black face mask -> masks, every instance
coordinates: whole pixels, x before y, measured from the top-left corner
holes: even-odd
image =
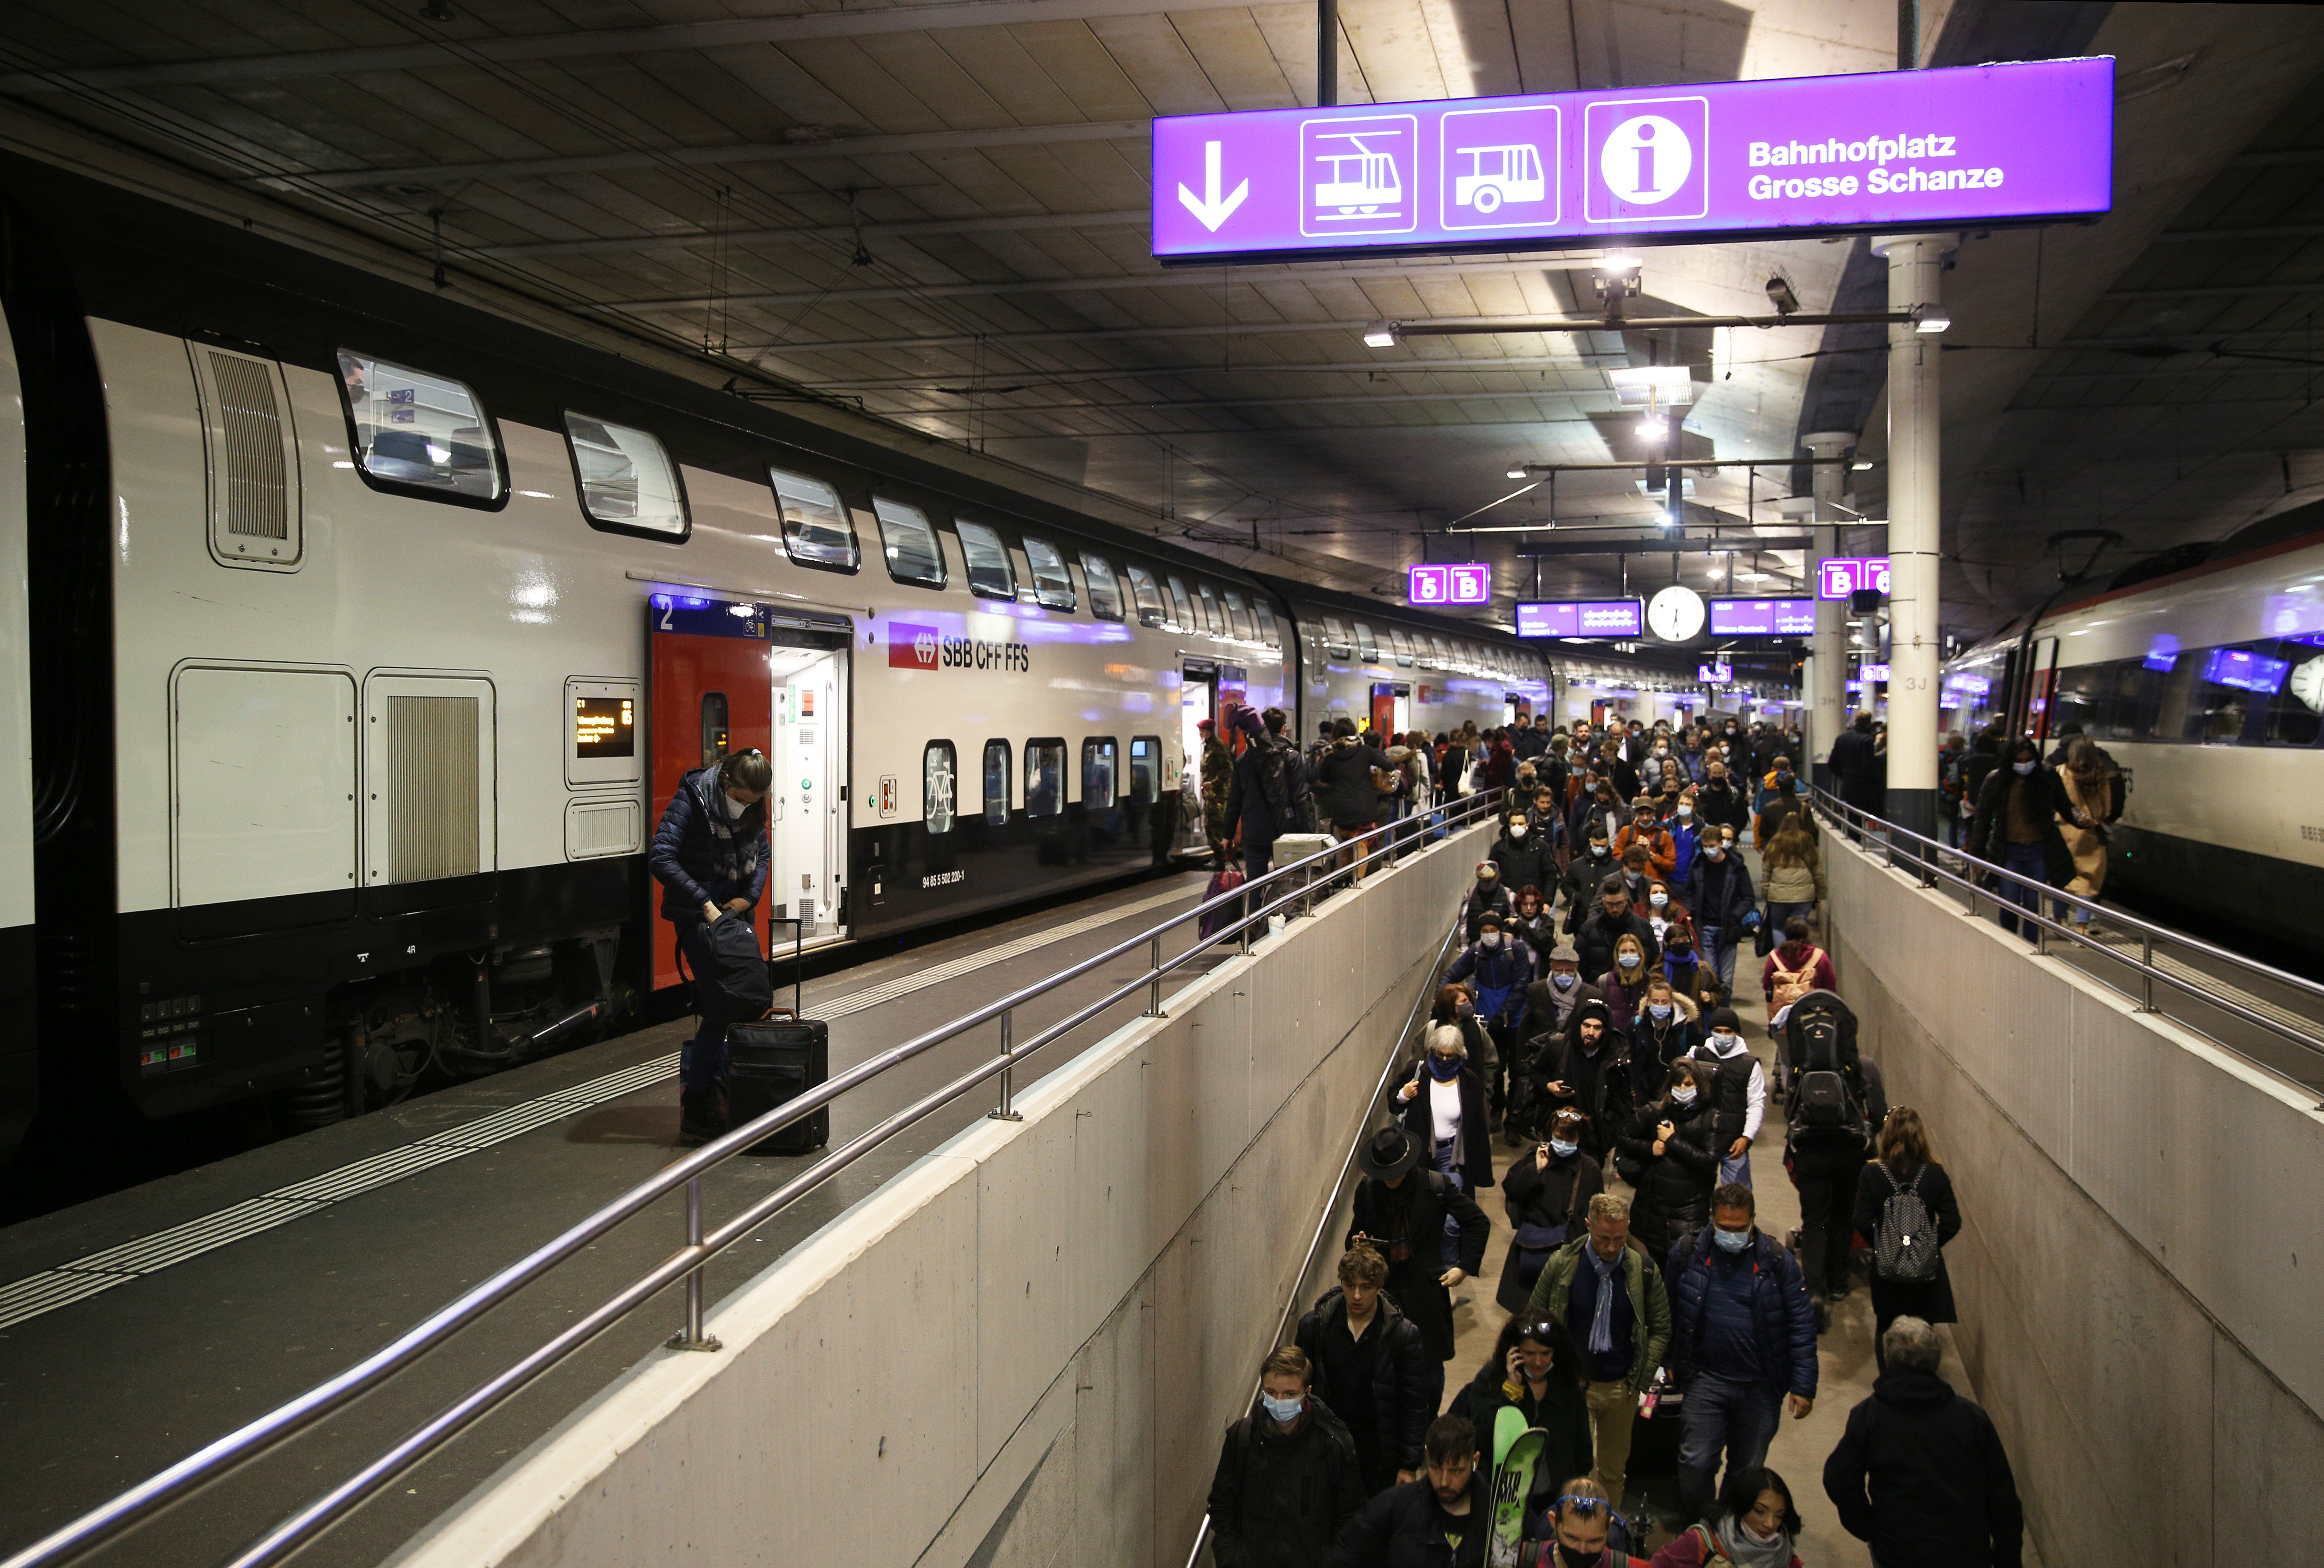
[[[1589,1552],[1569,1547],[1560,1544],[1557,1548],[1557,1555],[1563,1568],[1600,1568],[1605,1560],[1605,1551]]]

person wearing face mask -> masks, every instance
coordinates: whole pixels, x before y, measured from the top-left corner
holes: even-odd
[[[1480,933],[1484,918],[1489,915],[1506,920],[1514,909],[1512,894],[1501,877],[1499,864],[1488,859],[1477,864],[1474,882],[1463,900],[1462,920],[1468,942],[1474,943]]]
[[[1600,1194],[1587,1205],[1587,1233],[1560,1249],[1545,1263],[1522,1315],[1529,1319],[1550,1317],[1563,1326],[1579,1353],[1593,1432],[1593,1478],[1602,1498],[1623,1492],[1639,1396],[1649,1387],[1665,1358],[1670,1334],[1669,1303],[1662,1275],[1643,1245],[1630,1232],[1631,1200],[1617,1194]]]
[[[1208,1500],[1213,1556],[1217,1568],[1305,1568],[1321,1555],[1365,1501],[1353,1439],[1342,1419],[1312,1392],[1309,1357],[1294,1344],[1274,1351],[1262,1365],[1259,1390],[1249,1413],[1228,1427]]]
[[[1633,1230],[1652,1256],[1664,1256],[1679,1238],[1701,1225],[1708,1215],[1710,1193],[1717,1169],[1708,1066],[1683,1056],[1667,1069],[1663,1095],[1638,1110],[1616,1141],[1616,1170],[1638,1192],[1633,1213]]]
[[[1409,1102],[1392,1097],[1391,1105],[1406,1124],[1384,1129],[1359,1151],[1360,1181],[1353,1194],[1350,1241],[1379,1248],[1388,1263],[1387,1288],[1420,1335],[1430,1357],[1441,1364],[1455,1352],[1452,1292],[1481,1268],[1489,1236],[1489,1219],[1456,1178],[1432,1166],[1435,1121],[1430,1095],[1424,1091]],[[1425,1065],[1422,1070],[1433,1087],[1439,1082]],[[1449,1100],[1457,1104],[1460,1097],[1457,1079]]]
[[[1503,816],[1499,835],[1487,853],[1499,870],[1503,888],[1513,890],[1530,885],[1539,886],[1553,885],[1557,873],[1550,835],[1537,830],[1523,810],[1512,810]]]
[[[1571,936],[1582,919],[1587,918],[1600,882],[1618,869],[1612,856],[1609,837],[1603,822],[1589,822],[1577,835],[1576,850],[1558,883],[1565,906],[1563,930]]]
[[[1471,1068],[1489,1084],[1498,1069],[1493,1039],[1476,1013],[1473,984],[1450,983],[1441,985],[1431,1006],[1430,1028],[1449,1024],[1460,1029]]]
[[[2029,738],[2015,741],[2004,764],[1988,774],[1981,787],[1969,839],[1968,853],[2017,874],[2015,878],[1999,878],[2000,924],[2006,931],[2018,932],[2021,921],[2009,909],[2012,905],[2034,914],[2043,914],[2039,886],[2061,887],[2074,875],[2073,858],[2061,832],[2060,820],[2074,821],[2080,813],[2057,771],[2042,761],[2037,743]],[[2024,934],[2032,941],[2037,929],[2026,921]]]
[[[1516,890],[1516,907],[1510,920],[1505,927],[1535,952],[1538,970],[1541,957],[1557,945],[1557,934],[1554,918],[1548,911],[1548,896],[1539,885],[1524,885]]]
[[[1716,989],[1716,976],[1699,964],[1695,945],[1695,935],[1691,922],[1668,932],[1658,972],[1670,981],[1676,993],[1699,1003],[1704,978]]]
[[[1609,967],[1600,974],[1597,983],[1616,1021],[1627,1030],[1631,1019],[1636,1017],[1647,983],[1655,973],[1648,962],[1643,939],[1627,932],[1617,939]]]
[[[1294,1342],[1311,1364],[1313,1391],[1342,1418],[1355,1444],[1360,1489],[1365,1496],[1414,1478],[1421,1471],[1424,1434],[1443,1395],[1443,1358],[1432,1356],[1421,1332],[1384,1291],[1391,1266],[1369,1241],[1352,1242],[1337,1267],[1338,1284],[1299,1320]],[[1359,1153],[1359,1163],[1370,1174],[1365,1157],[1392,1133],[1407,1171],[1411,1165],[1399,1130],[1387,1128]]]
[[[1803,1568],[1794,1548],[1803,1526],[1786,1481],[1772,1469],[1730,1469],[1709,1518],[1688,1528],[1655,1554],[1652,1568]]]
[[[1707,1036],[1690,1054],[1716,1068],[1714,1094],[1715,1141],[1720,1159],[1719,1182],[1751,1186],[1750,1149],[1763,1125],[1768,1096],[1765,1068],[1743,1039],[1738,1014],[1724,1006],[1710,1015]]]
[[[1538,1544],[1538,1554],[1521,1558],[1522,1568],[1650,1568],[1646,1559],[1628,1554],[1632,1538],[1628,1522],[1619,1517],[1594,1477],[1582,1475],[1563,1485],[1545,1522],[1549,1537]]]
[[[1685,1235],[1670,1250],[1666,1268],[1674,1322],[1669,1367],[1683,1393],[1678,1472],[1682,1514],[1692,1520],[1706,1517],[1723,1451],[1729,1475],[1762,1467],[1786,1404],[1795,1421],[1811,1413],[1818,1388],[1816,1331],[1806,1283],[1788,1250],[1756,1227],[1756,1198],[1749,1188],[1729,1183],[1712,1194],[1709,1223]]]
[[[1796,817],[1767,842],[1761,857],[1767,925],[1772,931],[1782,931],[1793,917],[1812,918],[1827,891],[1824,871],[1817,841]]]
[[[1674,802],[1665,823],[1674,847],[1674,863],[1671,880],[1678,886],[1685,887],[1703,827],[1699,814],[1696,791],[1689,788],[1680,794]]]
[[[1428,1032],[1426,1048],[1406,1081],[1394,1093],[1393,1103],[1415,1145],[1429,1155],[1433,1168],[1452,1179],[1465,1193],[1495,1185],[1483,1082],[1468,1065],[1465,1043],[1458,1028],[1434,1025]],[[1448,1233],[1445,1263],[1452,1266],[1454,1247]],[[1468,1274],[1476,1272],[1476,1262],[1461,1265]]]
[[[1665,1081],[1670,1063],[1692,1053],[1699,1017],[1692,1000],[1675,990],[1659,970],[1649,979],[1629,1032],[1631,1063],[1636,1101],[1643,1102],[1655,1096]]]
[[[1717,846],[1706,842],[1695,862],[1687,892],[1687,903],[1692,912],[1697,948],[1703,964],[1718,975],[1722,984],[1732,987],[1737,945],[1762,924],[1749,872],[1739,853],[1726,841],[1723,828]]]
[[[1690,917],[1686,905],[1676,896],[1672,884],[1661,879],[1649,877],[1644,891],[1642,909],[1650,929],[1659,944],[1666,945],[1673,933],[1689,926]]]
[[[1627,1037],[1616,1027],[1607,1001],[1592,999],[1576,1005],[1569,1023],[1563,1049],[1555,1057],[1554,1075],[1543,1087],[1547,1099],[1555,1106],[1573,1109],[1584,1118],[1582,1143],[1586,1151],[1604,1164],[1615,1131],[1629,1121],[1633,1102]],[[1545,1051],[1536,1057],[1539,1071],[1549,1065],[1550,1054]]]
[[[1624,878],[1618,873],[1606,878],[1599,887],[1598,908],[1572,932],[1584,975],[1596,977],[1615,969],[1615,949],[1619,939],[1626,935],[1637,937],[1646,955],[1646,969],[1659,962],[1660,945],[1646,920],[1632,908],[1631,895]]]
[[[1494,1115],[1506,1110],[1505,1092],[1499,1072],[1499,1065],[1514,1061],[1518,1054],[1526,992],[1536,973],[1537,957],[1502,917],[1488,913],[1480,920],[1477,940],[1459,954],[1445,973],[1447,982],[1467,982],[1475,994],[1477,1016],[1492,1041],[1492,1062],[1479,1064],[1480,1081],[1489,1084]],[[1481,1120],[1475,1128],[1482,1147],[1489,1130]]]
[[[1570,1107],[1554,1115],[1546,1137],[1513,1162],[1505,1176],[1503,1188],[1507,1213],[1514,1231],[1494,1300],[1508,1312],[1520,1314],[1548,1255],[1582,1233],[1588,1202],[1605,1188],[1601,1165],[1581,1148],[1583,1118]]]
[[[1628,852],[1634,845],[1645,848],[1649,863],[1649,874],[1667,880],[1674,872],[1677,850],[1669,832],[1661,826],[1653,801],[1643,798],[1634,802],[1631,820],[1616,837],[1614,853],[1628,863]]]
[[[1526,1427],[1542,1431],[1546,1436],[1536,1463],[1526,1511],[1528,1519],[1545,1510],[1557,1493],[1556,1477],[1588,1469],[1592,1456],[1590,1426],[1578,1356],[1564,1329],[1553,1319],[1529,1320],[1520,1314],[1503,1324],[1492,1351],[1472,1379],[1453,1395],[1449,1412],[1467,1418],[1486,1439],[1481,1462],[1490,1496],[1495,1483],[1491,1435],[1502,1410],[1516,1410]]]
[[[1551,948],[1544,973],[1527,990],[1521,1054],[1530,1058],[1553,1043],[1544,1040],[1545,1036],[1563,1037],[1576,1005],[1585,1000],[1602,1000],[1602,992],[1580,976],[1580,952],[1569,943],[1560,942]],[[1562,1049],[1562,1038],[1551,1047]]]
[[[1695,801],[1699,819],[1702,824],[1729,826],[1740,832],[1748,826],[1752,815],[1748,801],[1737,787],[1730,770],[1723,761],[1714,761],[1707,765],[1707,780],[1697,792]]]
[[[1471,1421],[1449,1413],[1435,1419],[1425,1431],[1425,1476],[1374,1497],[1342,1530],[1324,1563],[1325,1568],[1482,1568],[1490,1525],[1491,1498],[1479,1465],[1479,1438]]]

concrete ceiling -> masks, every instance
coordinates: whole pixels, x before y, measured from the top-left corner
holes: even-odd
[[[1806,475],[1784,464],[1809,429],[1862,429],[1867,460],[1882,451],[1878,327],[1442,337],[1370,351],[1359,335],[1375,318],[1476,321],[1577,313],[1590,299],[1588,253],[1161,271],[1146,251],[1146,120],[1154,115],[1313,102],[1313,7],[1207,0],[991,0],[844,7],[821,0],[773,15],[710,0],[18,0],[0,23],[0,140],[56,154],[60,137],[171,171],[180,198],[285,214],[403,267],[597,337],[613,331],[767,394],[813,396],[819,419],[883,424],[1231,559],[1355,592],[1385,591],[1421,555],[1493,560],[1503,604],[1535,582],[1510,531],[1441,537],[1445,525],[1644,530],[1650,506],[1628,474],[1575,475],[1508,501],[1511,465],[1634,457],[1605,372],[1655,357],[1698,367],[1687,455],[1778,460],[1698,479],[1693,521],[1781,533],[1772,506]],[[1947,624],[1974,633],[2039,600],[2092,546],[2051,536],[2077,528],[2117,533],[2097,571],[2181,538],[2209,537],[2324,491],[2324,436],[2313,398],[2324,263],[2324,7],[1923,2],[1923,64],[2112,52],[2122,79],[2116,211],[2098,225],[1965,236],[1947,287]],[[1893,0],[1341,0],[1342,100],[1384,101],[1888,69],[1897,51]],[[1652,251],[1643,304],[1658,315],[1764,312],[1766,279],[1781,272],[1809,310],[1884,307],[1885,279],[1863,241],[1809,240]],[[1541,562],[1545,594],[1610,590],[1611,556]],[[1738,562],[1738,586],[1777,589],[1798,558],[1772,551]],[[1856,475],[1855,505],[1880,515],[1878,467]],[[1692,557],[1687,580],[1724,582],[1725,563]]]

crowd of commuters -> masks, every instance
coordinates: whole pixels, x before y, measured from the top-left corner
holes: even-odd
[[[1772,729],[1553,728],[1541,723],[1376,747],[1350,725],[1310,755],[1314,792],[1348,791],[1325,815],[1344,838],[1400,819],[1352,788],[1377,789],[1375,755],[1423,778],[1405,815],[1425,814],[1448,794],[1503,789],[1496,831],[1454,917],[1461,934],[1409,1068],[1391,1078],[1383,1125],[1365,1141],[1338,1280],[1264,1364],[1258,1398],[1226,1434],[1209,1503],[1219,1568],[1466,1568],[1483,1563],[1505,1412],[1543,1435],[1524,1514],[1526,1568],[1622,1568],[1651,1560],[1655,1568],[1777,1568],[1799,1563],[1800,1506],[1767,1456],[1783,1424],[1813,1409],[1831,1305],[1868,1279],[1880,1376],[1823,1465],[1825,1499],[1885,1568],[2016,1568],[2024,1525],[2007,1462],[1989,1418],[1938,1377],[1939,1324],[1956,1315],[1942,1252],[1962,1224],[1958,1198],[1918,1112],[1887,1104],[1816,932],[1824,886],[1820,839],[1791,771],[1798,737]],[[1788,1238],[1762,1230],[1751,1155],[1774,1121],[1803,1222]],[[1491,1297],[1508,1315],[1487,1355],[1453,1371],[1456,1309],[1494,1256]],[[1752,941],[1776,1036],[1772,1079],[1731,1001],[1737,952]],[[1652,1442],[1677,1499],[1655,1519],[1631,1471],[1634,1450]],[[2060,783],[2056,798],[2085,810],[2097,800]],[[1749,833],[1761,854],[1757,882],[1741,839]],[[1479,1201],[1498,1185],[1501,1221]]]

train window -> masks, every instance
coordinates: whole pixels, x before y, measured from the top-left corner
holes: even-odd
[[[1413,668],[1416,661],[1415,648],[1416,639],[1405,629],[1398,627],[1389,628],[1395,660],[1401,667]]]
[[[1256,641],[1255,629],[1248,604],[1240,592],[1231,588],[1223,591],[1229,623],[1233,635],[1245,641]]]
[[[564,417],[584,514],[594,527],[682,538],[688,532],[687,511],[678,473],[660,441],[647,432],[567,410]]]
[[[1342,658],[1352,658],[1356,649],[1342,619],[1337,614],[1326,613],[1323,618],[1323,630],[1326,654]]]
[[[1036,602],[1044,607],[1071,612],[1077,608],[1077,597],[1065,558],[1056,546],[1046,540],[1028,536],[1022,542],[1030,566]]]
[[[1174,615],[1171,624],[1180,631],[1200,630],[1185,583],[1175,574],[1167,578]]]
[[[1152,573],[1144,567],[1132,564],[1128,568],[1139,623],[1148,626],[1160,626],[1167,622],[1167,614],[1159,587]]]
[[[1158,801],[1157,779],[1160,762],[1160,742],[1157,736],[1134,736],[1130,743],[1130,794],[1132,806],[1151,807]]]
[[[1118,742],[1112,737],[1084,738],[1082,748],[1082,799],[1085,805],[1109,809],[1116,800],[1118,771]]]
[[[916,507],[874,496],[873,507],[881,539],[883,555],[892,580],[942,589],[946,585],[947,576],[938,537],[924,512]]]
[[[1435,667],[1440,669],[1451,669],[1452,663],[1452,656],[1445,638],[1440,634],[1431,632],[1429,636],[1434,649]]]
[[[963,548],[971,591],[978,596],[1012,601],[1016,596],[1015,574],[1006,548],[997,531],[984,525],[956,519],[954,527]]]
[[[353,430],[353,457],[365,480],[382,487],[470,505],[499,507],[508,495],[504,462],[493,427],[472,390],[456,381],[342,349],[337,353],[340,383]]]
[[[1224,637],[1231,634],[1225,614],[1217,596],[1208,584],[1197,584],[1197,590],[1205,632],[1214,636]]]
[[[1280,632],[1270,604],[1263,595],[1254,595],[1253,604],[1257,615],[1260,640],[1269,649],[1280,649],[1282,645]]]
[[[700,765],[706,767],[726,756],[730,743],[729,699],[724,691],[707,691],[702,695],[699,703]]]
[[[1377,637],[1372,628],[1362,620],[1354,620],[1352,623],[1355,634],[1358,655],[1367,662],[1378,662],[1380,656]]]
[[[1028,817],[1061,816],[1064,807],[1063,774],[1065,760],[1065,743],[1062,739],[1034,739],[1028,741],[1023,762]]]
[[[983,816],[987,826],[1006,826],[1010,812],[1010,743],[1005,740],[995,739],[984,743],[982,763],[983,785]]]
[[[925,745],[923,773],[923,820],[926,833],[934,836],[952,832],[956,816],[957,790],[956,750],[949,741],[933,741]]]
[[[819,481],[770,467],[770,477],[780,513],[785,548],[792,562],[822,569],[853,574],[860,565],[860,549],[853,524],[833,487]]]
[[[1119,582],[1110,563],[1104,557],[1084,549],[1079,556],[1091,604],[1092,615],[1100,620],[1120,622],[1125,617]]]

